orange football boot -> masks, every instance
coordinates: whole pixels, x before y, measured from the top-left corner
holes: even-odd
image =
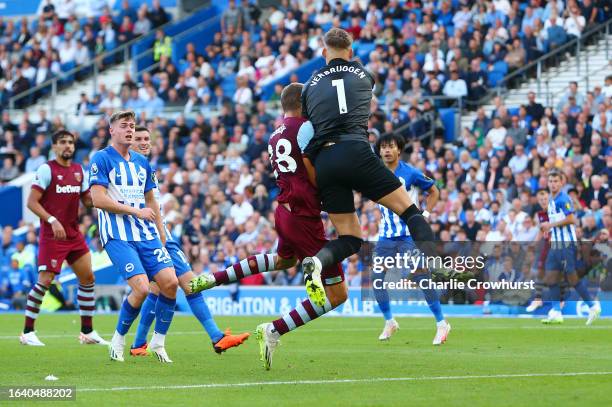
[[[146,342],[145,344],[140,347],[136,348],[130,348],[130,355],[133,356],[150,356],[149,352],[147,351],[148,345]]]
[[[217,342],[212,344],[216,353],[220,354],[233,347],[236,347],[242,344],[247,340],[251,333],[243,333],[236,335],[232,335],[230,328],[227,328],[224,333],[224,337]]]

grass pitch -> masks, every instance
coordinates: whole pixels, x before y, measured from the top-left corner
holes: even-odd
[[[535,319],[481,319],[449,318],[453,329],[446,344],[437,348],[430,345],[436,329],[432,318],[398,318],[401,329],[389,342],[381,343],[377,338],[383,326],[382,318],[322,318],[283,337],[271,371],[265,371],[258,358],[258,344],[252,336],[245,344],[222,355],[215,354],[209,341],[193,316],[176,315],[167,340],[167,351],[175,363],[163,366],[153,358],[134,358],[126,356],[126,363],[110,362],[106,347],[80,345],[78,341],[79,317],[75,314],[41,315],[37,323],[38,336],[48,346],[40,348],[21,346],[17,340],[23,321],[23,315],[0,314],[0,386],[76,386],[78,405],[151,405],[346,406],[431,405],[444,406],[481,406],[566,405],[591,406],[612,405],[612,320],[598,320],[593,327],[586,327],[582,319],[568,319],[563,326],[543,326]],[[257,324],[268,319],[264,317],[217,318],[220,327],[231,326],[234,332],[253,331]],[[95,329],[109,340],[117,318],[113,315],[99,315],[94,318]],[[53,382],[43,380],[50,373],[60,379]]]

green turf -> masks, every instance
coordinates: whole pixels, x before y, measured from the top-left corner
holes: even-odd
[[[563,326],[542,326],[538,320],[508,319],[450,319],[453,327],[448,343],[440,347],[433,347],[434,324],[432,318],[399,318],[401,329],[388,343],[380,343],[377,339],[383,324],[378,318],[322,318],[284,337],[282,346],[276,352],[272,371],[264,371],[258,359],[258,346],[253,336],[247,343],[220,356],[216,354],[194,318],[186,316],[176,316],[167,340],[167,349],[174,364],[162,365],[152,358],[128,358],[125,363],[110,362],[105,347],[79,345],[76,336],[78,332],[78,315],[42,315],[37,323],[39,338],[48,345],[42,348],[20,346],[17,339],[24,319],[18,315],[0,315],[0,385],[77,385],[77,404],[98,405],[236,405],[261,406],[298,405],[322,407],[333,405],[515,406],[572,405],[583,406],[612,405],[612,374],[558,376],[562,373],[612,372],[612,320],[598,320],[593,327],[584,327],[584,320],[567,320]],[[231,326],[236,331],[252,331],[265,317],[217,318],[221,327]],[[250,383],[305,380],[337,380],[333,383],[264,385],[251,385],[244,387],[196,387],[203,385],[230,383]],[[99,316],[95,320],[96,329],[109,339],[117,316]],[[481,377],[495,375],[521,375],[542,374],[530,377]],[[128,386],[146,389],[113,391],[108,389]],[[43,381],[48,374],[58,376],[58,382]],[[360,382],[337,382],[344,379],[360,379]],[[380,381],[384,378],[401,378],[395,381]],[[175,388],[182,385],[196,385],[190,388]]]

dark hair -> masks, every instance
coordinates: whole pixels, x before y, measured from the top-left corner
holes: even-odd
[[[301,83],[291,83],[284,88],[281,93],[281,105],[284,112],[293,111],[297,110],[301,111],[301,98],[302,90],[304,85]]]
[[[72,133],[67,130],[63,129],[56,131],[52,136],[52,144],[57,144],[58,141],[62,138],[67,137],[71,137],[75,142],[75,137]]]
[[[117,111],[110,116],[109,123],[111,125],[115,122],[119,120],[126,119],[130,119],[134,121],[136,120],[135,112],[131,111]]]
[[[145,131],[150,134],[150,130],[145,126],[142,126],[138,125],[140,126],[136,126],[134,131],[137,132]]]
[[[327,32],[324,37],[324,42],[326,47],[334,49],[342,50],[349,49],[352,45],[353,40],[350,34],[346,31],[340,28],[334,27]]]
[[[380,156],[380,150],[381,146],[386,145],[395,144],[398,148],[401,154],[404,150],[405,144],[405,139],[400,135],[393,133],[386,133],[379,138],[376,143],[375,147],[375,151],[378,156]]]

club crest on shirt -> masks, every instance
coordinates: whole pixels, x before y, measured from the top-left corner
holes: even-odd
[[[146,179],[146,171],[144,169],[140,169],[142,170],[138,172],[138,178],[141,183],[145,183]]]
[[[77,182],[81,182],[82,177],[80,172],[74,172],[75,180],[76,178]]]
[[[62,181],[63,179],[63,175],[57,175],[58,180]]]
[[[57,260],[55,259],[51,259],[51,264],[53,268],[57,267]]]
[[[93,163],[91,167],[91,171],[92,175],[96,175],[98,172],[98,167],[96,163]]]

